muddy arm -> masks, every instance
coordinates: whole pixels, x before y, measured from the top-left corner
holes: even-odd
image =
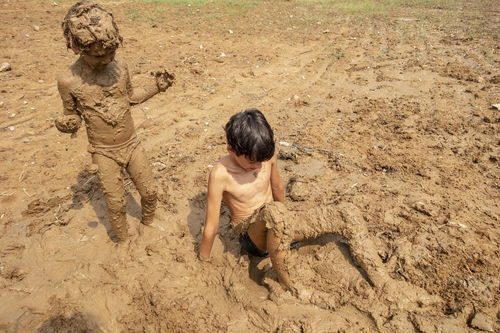
[[[138,88],[134,88],[132,85],[128,67],[126,64],[122,64],[125,72],[127,93],[130,104],[139,104],[147,100],[155,95],[160,92],[160,91],[157,85],[149,85],[142,87]]]
[[[149,85],[139,88],[133,88],[130,77],[129,72],[127,67],[125,66],[126,75],[127,83],[127,91],[130,104],[138,104],[143,102],[160,92],[164,92],[169,87],[173,84],[174,76],[166,71],[158,71],[150,73],[155,77],[155,85]]]
[[[71,94],[69,87],[71,82],[68,79],[62,78],[58,80],[58,87],[59,93],[61,97],[63,105],[63,115],[60,115],[55,121],[55,125],[58,130],[65,133],[76,133],[80,127],[82,119],[77,110],[75,98]]]
[[[153,96],[160,92],[157,86],[152,85],[148,85],[140,88],[136,88],[134,89],[130,84],[130,88],[128,88],[128,92],[129,103],[132,104],[139,104],[147,100]]]

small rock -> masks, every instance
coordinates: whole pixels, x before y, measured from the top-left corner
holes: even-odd
[[[56,2],[52,2],[52,4],[50,5],[54,6],[58,6],[58,3]]]
[[[494,108],[498,110],[500,110],[500,104],[492,104],[492,108]]]
[[[0,101],[0,108],[4,106],[6,104],[2,101]]]
[[[481,330],[489,332],[494,332],[494,330],[492,322],[490,318],[485,314],[481,312],[477,312],[474,316],[471,322],[471,327]]]
[[[278,143],[282,146],[289,147],[290,145],[291,144],[285,141],[281,141]]]
[[[39,31],[40,29],[40,27],[36,25],[33,25],[32,27],[34,31]]]
[[[153,166],[159,171],[163,171],[167,166],[163,163],[159,161],[155,161],[157,162],[153,162]]]
[[[0,72],[4,72],[12,70],[11,69],[11,65],[9,63],[5,62],[0,65]]]
[[[11,131],[14,131],[15,130],[15,126],[10,126],[7,128]]]
[[[309,187],[307,183],[302,181],[298,181],[295,179],[291,179],[287,187],[289,196],[291,200],[296,202],[299,201],[304,201],[310,196],[309,191]]]
[[[227,31],[231,34],[235,33],[230,29]]]

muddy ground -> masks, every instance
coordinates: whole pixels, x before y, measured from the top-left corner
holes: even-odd
[[[58,75],[77,58],[66,47],[59,24],[71,3],[1,1],[0,6],[0,62],[9,62],[12,70],[0,73],[0,300],[0,332],[470,332],[499,330],[499,135],[499,111],[491,106],[500,102],[499,45],[499,3],[495,1],[414,1],[407,5],[352,12],[324,2],[282,1],[224,2],[186,6],[141,3],[105,2],[105,7],[114,13],[125,41],[118,54],[129,63],[136,86],[149,81],[149,72],[163,66],[177,75],[176,86],[133,109],[134,120],[151,160],[160,192],[159,208],[154,226],[140,228],[140,199],[132,183],[127,181],[128,219],[132,241],[119,249],[110,238],[103,197],[96,175],[89,172],[90,157],[84,128],[73,138],[56,130],[53,119],[62,111],[55,82]],[[391,280],[379,289],[366,284],[366,276],[350,255],[346,240],[336,235],[305,243],[289,255],[290,272],[302,291],[298,298],[278,290],[268,259],[257,262],[240,253],[240,245],[229,229],[227,209],[223,210],[220,238],[216,240],[212,264],[198,263],[195,252],[202,228],[208,170],[226,150],[223,126],[231,114],[250,106],[262,109],[275,130],[281,151],[280,168],[294,209],[302,210],[345,202],[355,204],[362,213],[371,239]]]

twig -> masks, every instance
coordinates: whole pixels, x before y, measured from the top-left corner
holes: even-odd
[[[94,176],[90,177],[86,182],[85,180],[85,184],[84,182],[81,187],[83,187],[88,183],[96,177]]]
[[[24,179],[25,170],[25,166],[23,166],[23,168],[18,178],[18,182],[22,182]]]
[[[13,194],[15,192],[0,192],[0,196],[9,196]]]
[[[61,204],[59,204],[58,209],[54,215],[55,219],[56,219],[56,223],[60,223],[60,219],[59,219],[58,215],[61,209]]]
[[[338,202],[339,199],[346,194],[352,189],[358,185],[358,183],[354,183],[346,190],[340,194],[332,200],[324,204],[326,205],[330,205],[335,203]]]
[[[32,197],[33,195],[34,194],[30,194],[25,190],[27,189],[23,188],[24,193],[29,197]]]

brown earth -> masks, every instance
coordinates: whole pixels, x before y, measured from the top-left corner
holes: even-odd
[[[160,191],[158,215],[152,227],[139,228],[140,200],[131,182],[127,180],[130,233],[135,233],[129,245],[118,249],[109,237],[105,205],[96,176],[89,171],[90,157],[83,128],[74,139],[55,130],[54,120],[62,109],[54,80],[76,57],[65,48],[60,23],[71,3],[1,1],[0,62],[10,62],[12,70],[0,73],[0,167],[0,331],[14,332],[475,332],[477,328],[499,330],[499,246],[498,207],[499,111],[491,106],[500,102],[499,78],[499,3],[495,1],[441,1],[439,6],[427,0],[377,13],[349,13],[323,3],[286,1],[218,2],[203,6],[176,6],[111,2],[103,3],[114,14],[126,42],[118,53],[129,62],[137,86],[146,81],[150,71],[163,67],[175,72],[176,86],[133,109],[135,122],[151,160]],[[362,282],[367,278],[352,256],[344,238],[335,235],[304,244],[288,256],[291,277],[303,291],[298,298],[278,290],[268,259],[257,263],[240,254],[240,245],[230,229],[225,209],[211,264],[197,262],[195,251],[203,222],[208,170],[226,150],[222,126],[234,112],[250,107],[261,108],[273,126],[281,148],[281,168],[290,199],[297,211],[345,202],[353,204],[361,211],[375,248],[392,280],[379,289]]]

